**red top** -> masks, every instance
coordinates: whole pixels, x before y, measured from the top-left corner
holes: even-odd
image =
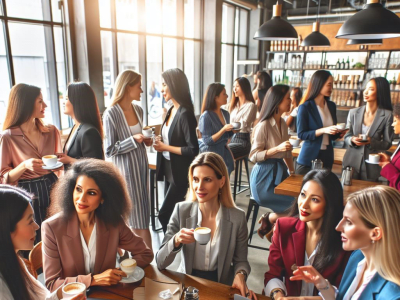
[[[385,177],[389,182],[389,186],[398,189],[396,190],[400,190],[400,153],[399,149],[396,149],[396,151],[395,155],[391,161],[391,162],[386,165],[386,166],[382,168],[381,172],[381,176]]]

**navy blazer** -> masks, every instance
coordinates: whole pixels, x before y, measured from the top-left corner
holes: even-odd
[[[400,300],[400,286],[383,278],[377,273],[376,273],[364,290],[358,299],[373,300]],[[342,278],[338,294],[335,300],[343,300],[344,297],[347,291],[350,287],[356,275],[357,264],[365,258],[363,254],[359,249],[351,255]]]
[[[317,107],[314,100],[312,99],[306,101],[306,102],[299,106],[297,118],[297,133],[299,138],[304,141],[297,159],[298,163],[305,166],[311,166],[311,161],[317,158],[320,150],[323,138],[323,135],[316,137],[316,130],[322,128],[323,124]],[[336,103],[327,100],[327,104],[333,120],[333,124],[337,124],[336,109]],[[332,147],[332,140],[336,140],[341,134],[335,135],[330,135],[330,144]],[[333,150],[332,153],[333,156]]]

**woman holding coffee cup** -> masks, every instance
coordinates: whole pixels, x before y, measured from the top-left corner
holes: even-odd
[[[290,131],[291,132],[296,133],[297,131],[296,125],[297,121],[298,107],[300,103],[302,96],[302,92],[300,88],[296,87],[291,90],[290,95],[291,103],[291,107],[289,112],[283,114],[283,118],[285,121]]]
[[[125,222],[129,215],[131,204],[123,176],[112,163],[96,159],[82,159],[74,163],[64,176],[60,178],[51,193],[52,203],[49,209],[50,217],[42,225],[43,246],[43,269],[47,288],[52,291],[64,284],[72,282],[79,282],[84,283],[86,287],[99,285],[106,286],[117,284],[126,274],[122,271],[115,268],[117,249],[123,249],[130,252],[139,267],[144,268],[153,260],[153,252],[139,236],[132,232]]]
[[[364,99],[366,105],[350,110],[347,121],[347,125],[349,129],[344,138],[345,143],[348,147],[343,160],[343,167],[353,167],[353,178],[358,179],[372,181],[377,181],[380,175],[380,168],[377,164],[366,163],[365,160],[369,160],[370,155],[376,154],[380,151],[388,150],[392,146],[393,132],[392,124],[393,122],[392,107],[390,93],[390,86],[387,80],[381,76],[370,80],[367,85],[364,91]],[[376,160],[379,161],[378,155]]]
[[[5,119],[3,125],[3,131],[0,137],[0,175],[1,183],[6,184],[16,185],[34,194],[33,202],[33,206],[36,222],[40,225],[45,218],[47,213],[47,209],[50,204],[49,192],[52,186],[57,180],[58,171],[61,167],[56,165],[58,159],[54,154],[62,151],[60,136],[58,129],[54,125],[45,124],[42,120],[45,116],[45,110],[47,106],[44,101],[40,88],[31,85],[23,84],[17,84],[10,91],[8,106]],[[40,232],[37,233],[36,242],[41,241]]]
[[[35,278],[31,275],[24,262],[18,254],[18,251],[25,250],[29,251],[33,249],[36,232],[39,228],[38,224],[34,221],[34,212],[30,204],[31,200],[31,196],[25,190],[9,185],[0,185],[0,251],[1,255],[0,266],[0,298],[3,300],[24,299],[37,300],[55,300],[62,299],[62,290],[61,288],[51,293]],[[75,300],[81,300],[86,299],[84,295],[79,295],[68,299]]]
[[[126,70],[119,74],[116,80],[111,106],[103,113],[103,121],[105,133],[104,142],[104,150],[107,160],[112,161],[122,173],[125,179],[130,198],[133,204],[133,208],[128,219],[128,223],[132,230],[138,235],[142,237],[147,245],[152,249],[152,243],[149,229],[150,217],[150,213],[148,187],[148,181],[149,175],[148,162],[145,145],[152,146],[152,137],[146,137],[142,134],[143,126],[143,110],[139,105],[133,104],[133,101],[140,101],[140,96],[143,91],[141,85],[142,75],[131,70]]]
[[[221,108],[221,106],[226,104],[228,96],[226,93],[225,86],[219,83],[214,83],[209,85],[202,104],[202,113],[199,120],[199,127],[202,137],[199,141],[200,153],[207,152],[215,152],[223,157],[228,169],[229,174],[234,170],[234,163],[233,156],[228,146],[229,141],[233,135],[233,126],[230,122],[230,116],[229,112]]]
[[[230,188],[228,172],[222,157],[215,153],[207,152],[198,155],[192,163],[189,170],[189,178],[190,186],[185,202],[177,203],[169,223],[162,245],[156,255],[156,261],[159,269],[164,269],[172,263],[179,252],[182,256],[179,271],[192,275],[230,285],[239,289],[242,295],[251,299],[256,299],[255,294],[246,287],[246,280],[251,268],[247,259],[248,248],[247,243],[248,231],[244,212],[234,204]]]

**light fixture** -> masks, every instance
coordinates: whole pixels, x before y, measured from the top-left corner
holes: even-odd
[[[396,14],[385,8],[379,3],[379,0],[368,0],[367,3],[362,10],[358,12],[351,17],[342,25],[335,38],[356,39],[374,39],[393,38],[400,37],[400,19]]]
[[[318,6],[317,17],[316,22],[313,23],[313,26],[312,33],[307,36],[303,41],[301,45],[304,46],[324,47],[328,47],[330,46],[330,42],[326,36],[319,32],[320,25],[319,20],[319,18],[320,4],[322,0],[318,0]],[[309,2],[308,0],[307,14],[308,16],[308,12]]]
[[[289,23],[281,18],[282,8],[282,4],[279,4],[279,0],[278,0],[277,4],[273,6],[273,17],[262,25],[256,32],[253,38],[257,40],[296,40],[298,37],[297,33],[294,27]]]
[[[350,39],[352,40],[348,40],[347,45],[359,45],[357,44],[366,45],[380,45],[384,42],[383,41],[382,39]]]

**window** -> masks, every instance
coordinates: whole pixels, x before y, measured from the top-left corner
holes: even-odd
[[[0,27],[0,127],[4,121],[10,88],[15,84],[24,83],[40,87],[45,101],[48,106],[46,110],[45,122],[56,125],[59,129],[69,127],[69,118],[60,114],[60,105],[66,90],[67,72],[64,48],[64,30],[60,8],[57,0],[5,0],[1,1]]]
[[[196,110],[199,114],[201,102],[201,82],[200,78],[201,58],[201,22],[202,0],[186,0],[182,1],[174,0],[99,0],[100,22],[102,45],[104,90],[106,107],[111,104],[112,92],[115,80],[118,74],[124,70],[129,69],[142,73],[142,87],[144,92],[141,96],[141,105],[144,111],[144,124],[153,125],[162,123],[162,114],[165,103],[161,93],[162,79],[161,75],[163,71],[173,68],[179,68],[183,70],[188,78]]]

